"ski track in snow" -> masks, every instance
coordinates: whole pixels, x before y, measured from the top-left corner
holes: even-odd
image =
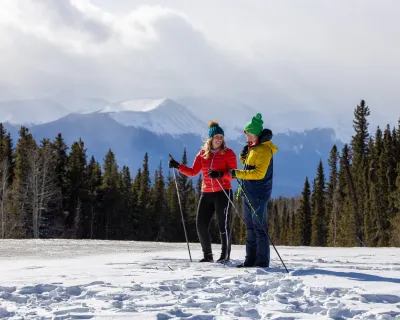
[[[250,268],[242,269],[233,268],[244,255],[244,246],[234,246],[232,253],[234,261],[226,265],[196,262],[200,255],[200,246],[191,243],[193,262],[189,262],[186,244],[165,244],[130,242],[54,240],[50,241],[4,240],[0,245],[0,318],[15,319],[234,319],[400,319],[400,249],[348,248],[344,249],[277,247],[290,272],[286,273],[277,257],[271,251],[272,265],[269,269]],[[213,248],[216,257],[220,251],[216,244]]]

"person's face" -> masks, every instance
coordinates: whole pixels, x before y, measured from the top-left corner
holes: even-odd
[[[246,138],[247,138],[247,142],[252,143],[256,142],[258,138],[257,136],[248,132],[245,132]]]
[[[217,149],[220,148],[224,140],[224,136],[221,134],[217,134],[213,136],[212,143],[212,147],[213,149]]]

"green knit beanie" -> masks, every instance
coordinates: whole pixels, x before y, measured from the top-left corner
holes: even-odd
[[[263,124],[262,115],[259,113],[257,113],[252,119],[251,121],[247,123],[244,129],[244,131],[246,131],[257,136],[260,136],[263,130]]]

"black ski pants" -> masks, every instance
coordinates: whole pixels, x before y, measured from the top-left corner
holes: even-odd
[[[233,194],[232,190],[225,190],[216,192],[202,193],[199,202],[196,222],[198,235],[204,255],[212,253],[211,244],[211,237],[209,231],[210,223],[215,212],[220,233],[222,248],[222,255],[230,254],[230,245],[228,249],[228,243],[232,243],[229,238],[231,223],[231,206],[232,206],[227,197],[227,194],[232,201],[233,199]]]

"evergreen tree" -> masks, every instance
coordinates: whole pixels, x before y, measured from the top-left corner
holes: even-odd
[[[54,161],[56,180],[57,187],[60,193],[59,197],[62,201],[57,201],[58,205],[58,209],[54,212],[58,212],[50,219],[52,220],[48,223],[52,226],[52,236],[60,237],[63,232],[65,227],[63,219],[63,214],[65,210],[66,205],[67,185],[67,165],[68,157],[67,153],[68,147],[65,143],[61,133],[60,132],[51,144],[51,148],[54,156]]]
[[[396,132],[396,162],[399,163],[400,163],[400,117],[398,121],[398,126]]]
[[[365,208],[368,183],[365,176],[368,169],[368,159],[369,153],[368,146],[369,138],[367,117],[370,115],[369,107],[365,105],[365,101],[361,99],[361,102],[354,111],[353,127],[355,131],[355,135],[352,138],[352,154],[351,156],[352,164],[349,168],[352,177],[351,179],[353,183],[349,184],[353,204],[354,202],[355,218],[354,216],[355,221],[363,221],[366,214],[366,210]],[[361,241],[364,235],[363,224],[358,224],[358,227],[356,231],[356,236]]]
[[[297,228],[298,232],[298,237],[297,241],[299,245],[304,246],[309,246],[311,242],[312,225],[311,216],[311,203],[310,194],[311,196],[310,185],[308,179],[308,177],[306,177],[302,194],[302,198],[300,202],[300,206],[297,214],[298,218],[298,224]]]
[[[397,165],[396,158],[395,142],[392,136],[391,131],[389,125],[388,125],[384,133],[383,149],[383,153],[381,156],[382,168],[385,168],[386,177],[387,197],[387,208],[386,212],[388,222],[394,215],[396,210],[394,200],[392,197],[393,192],[395,192],[396,188],[396,176],[397,178],[396,165]],[[389,229],[389,224],[387,226]]]
[[[365,101],[361,100],[360,104],[355,108],[354,113],[353,127],[355,131],[355,134],[352,139],[353,161],[354,166],[358,167],[361,163],[362,156],[366,156],[368,153],[368,145],[369,137],[368,128],[369,122],[368,124],[367,118],[370,114],[370,110],[368,106],[365,105]]]
[[[199,199],[196,190],[193,186],[193,184],[192,180],[189,180],[187,188],[187,205],[188,217],[186,221],[186,227],[188,235],[189,241],[197,242],[199,241],[198,239],[196,226],[197,208],[199,203]],[[230,214],[234,214],[233,211],[233,207]]]
[[[375,210],[373,209],[374,195],[376,191],[375,186],[376,181],[375,172],[376,161],[375,154],[375,149],[374,142],[372,138],[370,138],[369,145],[369,153],[370,151],[369,160],[369,165],[366,176],[367,186],[367,194],[365,197],[366,201],[365,205],[364,226],[364,241],[367,246],[376,246],[377,240],[376,236],[377,234],[377,224]]]
[[[350,150],[347,144],[345,144],[340,161],[347,181],[347,187],[346,189],[348,197],[347,202],[350,206],[343,213],[339,222],[341,231],[341,236],[346,238],[342,238],[343,245],[351,246],[355,246],[359,244],[361,233],[360,235],[361,230],[360,226],[358,222],[359,216],[359,205],[357,196],[356,189],[351,171],[350,162]]]
[[[11,212],[9,222],[10,231],[8,235],[10,237],[24,237],[29,238],[33,236],[32,223],[32,217],[31,212],[28,212],[25,206],[26,202],[29,201],[29,191],[27,187],[30,175],[29,157],[31,157],[33,152],[36,152],[37,145],[27,127],[22,126],[19,131],[19,138],[15,150],[15,164],[14,177],[12,187],[12,191],[14,195],[10,210]]]
[[[393,197],[396,211],[392,218],[390,220],[391,226],[391,230],[390,245],[393,246],[399,247],[400,245],[400,163],[398,163],[396,172],[397,170],[396,188],[392,196]]]
[[[280,224],[281,236],[281,244],[284,245],[288,245],[289,229],[289,214],[287,205],[286,201],[282,201],[282,198],[279,198],[280,202],[283,202],[283,206]]]
[[[85,233],[82,237],[92,239],[99,238],[99,234],[103,233],[98,231],[102,228],[98,223],[99,223],[97,216],[98,216],[100,207],[99,202],[100,202],[99,195],[102,183],[102,174],[100,164],[95,160],[94,156],[92,156],[86,168],[85,173],[86,178],[85,181],[84,188],[87,192],[89,198],[87,211],[88,215],[87,227],[85,229]]]
[[[119,183],[120,205],[120,211],[119,213],[120,217],[121,231],[119,239],[128,240],[132,240],[133,238],[132,230],[133,226],[133,222],[132,219],[134,210],[133,206],[132,183],[132,179],[130,171],[128,167],[124,165],[121,172],[119,174]]]
[[[325,196],[325,179],[322,161],[321,159],[318,166],[317,174],[316,183],[315,185],[316,189],[314,193],[314,204],[312,220],[312,235],[311,244],[314,246],[326,246],[327,238],[327,223],[326,219]]]
[[[6,176],[6,181],[8,185],[12,185],[13,173],[15,165],[15,161],[13,153],[13,142],[10,133],[6,131],[2,123],[0,123],[0,174],[3,178],[3,172]]]
[[[177,175],[177,179],[180,197],[182,210],[186,226],[188,226],[190,212],[188,200],[190,191],[189,184],[189,180],[187,176],[183,174],[179,173]],[[186,148],[184,148],[182,159],[181,163],[184,165],[187,165],[187,155]],[[178,231],[181,233],[180,237],[184,237],[183,229],[182,229]]]
[[[375,141],[373,157],[371,160],[369,176],[370,182],[370,216],[371,220],[368,232],[368,243],[372,246],[376,246],[379,242],[381,245],[388,240],[386,235],[384,217],[384,198],[385,196],[382,184],[385,180],[380,160],[382,155],[383,149],[382,131],[378,126],[375,136]]]
[[[166,233],[166,225],[168,222],[168,213],[166,203],[165,186],[165,182],[162,170],[162,166],[161,161],[158,170],[156,170],[154,184],[154,190],[152,193],[152,212],[151,216],[153,217],[153,236],[156,241],[165,241],[167,236]]]
[[[149,158],[148,154],[146,151],[143,161],[141,176],[140,185],[138,196],[138,204],[137,202],[138,209],[139,227],[138,232],[139,230],[140,239],[149,241],[151,238],[151,221],[149,221],[150,210],[151,188],[151,182],[148,162]]]
[[[296,237],[297,239],[296,230],[296,217],[295,212],[294,199],[292,199],[292,203],[290,213],[290,217],[289,238],[289,242],[288,244],[292,246],[295,245],[296,245]]]
[[[68,157],[67,165],[66,208],[65,206],[66,218],[66,227],[67,227],[65,236],[69,236],[75,238],[79,237],[81,232],[80,227],[82,222],[82,206],[83,206],[81,197],[84,188],[85,180],[86,156],[86,149],[83,142],[80,138],[79,141],[73,143],[71,147],[71,152]]]
[[[394,182],[395,178],[394,165],[394,155],[392,142],[390,128],[386,128],[382,144],[382,149],[379,158],[377,177],[377,182],[380,190],[376,190],[378,198],[376,200],[376,208],[378,216],[377,220],[378,226],[378,246],[386,246],[389,244],[390,232],[389,228],[390,228],[389,220],[393,215],[394,207],[391,208],[390,195],[395,190]],[[378,146],[378,137],[376,143]]]
[[[0,239],[4,239],[9,233],[10,227],[9,220],[10,222],[10,212],[12,196],[11,187],[13,178],[14,168],[14,160],[12,146],[12,140],[10,134],[6,132],[5,128],[3,126],[0,122]]]
[[[176,242],[177,241],[185,241],[182,230],[183,228],[181,220],[181,216],[180,211],[178,200],[175,180],[174,179],[169,172],[167,179],[167,192],[168,214],[170,221],[166,228],[167,240]]]
[[[110,148],[105,157],[103,167],[103,173],[101,191],[102,189],[102,211],[101,209],[104,225],[104,233],[105,239],[116,239],[120,235],[123,230],[123,225],[121,224],[119,212],[120,208],[119,177],[118,166],[116,162],[115,155]]]
[[[139,195],[141,186],[142,176],[142,170],[143,169],[139,168],[135,177],[132,184],[132,197],[131,199],[132,203],[132,207],[131,222],[133,229],[132,235],[132,239],[135,240],[141,239],[140,236],[140,225],[139,227],[140,219],[140,215],[138,203],[139,201]]]
[[[326,212],[329,219],[328,245],[333,246],[334,244],[335,225],[336,219],[336,213],[334,210],[334,197],[338,184],[338,169],[337,167],[339,159],[339,155],[336,144],[331,148],[330,157],[328,163],[330,168],[329,181],[327,186],[326,205]]]

